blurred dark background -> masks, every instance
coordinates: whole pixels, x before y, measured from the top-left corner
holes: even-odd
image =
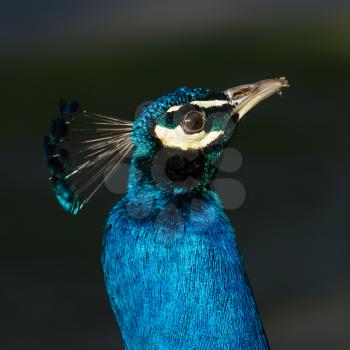
[[[0,59],[1,93],[1,227],[0,349],[4,350],[33,349],[122,349],[120,336],[107,300],[100,265],[101,242],[106,214],[119,197],[104,188],[77,217],[70,217],[63,212],[55,200],[48,181],[41,140],[48,131],[50,120],[57,116],[57,102],[60,97],[76,98],[90,111],[132,118],[138,104],[181,86],[206,87],[218,90],[284,74],[292,84],[282,98],[275,97],[259,106],[244,119],[231,144],[243,154],[244,164],[232,177],[242,182],[247,192],[247,200],[241,208],[230,212],[272,349],[350,350],[350,289],[349,156],[350,6],[347,1],[281,1],[273,0],[257,1],[210,0],[178,1],[99,1],[95,0],[27,1],[1,1],[0,24],[1,55]]]

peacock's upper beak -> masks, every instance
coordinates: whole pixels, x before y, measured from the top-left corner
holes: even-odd
[[[275,94],[281,94],[282,88],[289,87],[288,82],[285,77],[279,77],[281,78],[262,80],[255,83],[243,85],[228,89],[225,92],[229,97],[235,107],[233,110],[233,115],[239,120],[250,110],[262,101]]]

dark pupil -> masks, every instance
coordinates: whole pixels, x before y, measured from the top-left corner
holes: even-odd
[[[201,130],[203,128],[204,124],[204,119],[202,114],[198,111],[190,111],[185,117],[183,122],[184,130],[190,132],[197,132]]]

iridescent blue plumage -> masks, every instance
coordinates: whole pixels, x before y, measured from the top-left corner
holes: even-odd
[[[106,284],[112,307],[121,330],[126,349],[269,349],[268,345],[238,249],[234,233],[215,194],[209,191],[184,201],[193,200],[192,206],[185,211],[172,206],[173,198],[163,199],[158,211],[151,212],[145,219],[132,218],[128,213],[129,198],[125,197],[113,210],[109,218],[104,243],[103,264]],[[148,203],[152,202],[153,193],[146,199]]]
[[[163,147],[152,135],[155,125],[166,124],[164,117],[168,107],[196,101],[228,97],[201,89],[192,90],[183,88],[156,101],[145,109],[135,122],[132,136],[135,146],[131,164],[128,192],[111,212],[107,223],[102,262],[109,297],[124,339],[125,349],[265,349],[269,348],[237,245],[234,232],[216,194],[210,190],[208,184],[215,174],[215,162],[232,132],[232,126],[219,143],[208,147],[203,152],[205,160],[201,164],[202,175],[194,185],[182,187],[177,185],[164,187],[162,181],[155,177],[152,168],[163,167],[154,160]]]
[[[61,104],[61,116],[53,122],[50,136],[44,139],[46,156],[55,193],[62,207],[69,213],[76,214],[102,184],[101,177],[108,178],[118,167],[122,159],[132,151],[127,192],[110,212],[105,229],[102,262],[107,290],[127,350],[157,349],[161,350],[204,349],[265,350],[269,347],[237,244],[235,234],[217,195],[208,185],[218,171],[215,166],[239,121],[255,105],[288,86],[287,80],[283,77],[240,86],[219,92],[202,89],[181,88],[158,99],[145,107],[133,123],[111,117],[83,112],[79,123],[78,106],[76,102]],[[79,149],[67,147],[71,140]]]

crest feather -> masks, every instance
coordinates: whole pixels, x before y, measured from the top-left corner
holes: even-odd
[[[130,136],[132,129],[132,122],[127,121],[104,115],[89,113],[81,110],[77,101],[66,102],[61,99],[59,108],[60,112],[60,117],[52,121],[51,132],[49,136],[44,137],[44,147],[52,185],[57,198],[60,204],[66,212],[76,215],[82,207],[86,204],[102,185],[118,168],[123,159],[131,152],[133,145]]]

